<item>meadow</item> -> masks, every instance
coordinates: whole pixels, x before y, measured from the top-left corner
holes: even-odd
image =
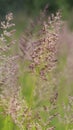
[[[46,16],[41,12],[40,16],[34,21],[31,19],[27,19],[31,22],[29,23],[26,29],[24,24],[17,25],[15,26],[14,19],[13,20],[13,15],[14,14],[10,13],[5,16],[5,21],[1,21],[0,48],[0,130],[73,130],[73,79],[72,81],[73,75],[73,66],[72,60],[73,52],[72,47],[73,49],[72,40],[73,42],[72,36],[73,36],[71,32],[65,28],[66,22],[62,20],[61,12],[57,12],[56,15],[52,15],[46,18]],[[23,27],[25,28],[23,32],[21,32]],[[27,24],[27,20],[25,24]],[[19,25],[19,30],[18,28]]]

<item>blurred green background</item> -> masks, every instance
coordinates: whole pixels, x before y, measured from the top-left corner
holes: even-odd
[[[15,37],[19,38],[22,34],[22,33],[26,27],[29,23],[30,19],[33,18],[37,17],[39,14],[41,9],[43,11],[46,6],[46,12],[48,15],[53,12],[55,14],[58,9],[62,9],[64,18],[69,20],[72,26],[73,24],[72,14],[73,6],[73,0],[0,0],[0,20],[4,19],[6,14],[9,12],[13,12],[14,14],[14,23],[16,23],[16,33]],[[57,86],[58,87],[59,95],[58,104],[59,108],[58,111],[61,111],[62,107],[61,102],[64,101],[66,102],[67,98],[67,94],[65,93],[69,93],[69,88],[71,92],[73,89],[72,90],[73,83],[67,84],[65,77],[65,75],[63,75],[63,72],[66,66],[67,59],[67,55],[65,51],[66,46],[65,48],[64,46],[64,50],[62,49],[64,52],[63,51],[61,56],[61,53],[59,58],[58,56],[58,67],[56,71],[57,75],[55,76],[59,77],[57,79],[59,82]],[[22,75],[20,76],[20,80],[22,88],[22,95],[25,96],[26,101],[29,103],[29,106],[32,106],[33,102],[33,94],[34,86],[36,86],[36,80],[35,76],[31,75],[27,73],[23,73],[23,67],[22,70]],[[10,117],[6,117],[5,120],[5,125],[3,129],[1,130],[14,130],[14,129],[18,130],[18,128],[16,128],[15,124],[11,125],[12,123],[10,125],[11,128],[8,128],[9,124],[8,126],[9,121],[12,122],[11,118]],[[65,130],[64,126],[57,123],[55,123],[57,120],[55,119],[54,121],[54,124],[56,124],[57,128],[57,130],[61,130],[63,129]],[[2,126],[1,125],[2,123],[4,126],[3,122],[0,123],[0,130]],[[2,121],[2,119],[0,119],[0,121]],[[70,130],[68,129],[66,128],[66,130]],[[51,87],[52,89],[52,84]]]
[[[29,22],[29,20],[32,16],[34,18],[38,16],[40,12],[40,10],[44,11],[44,9],[46,9],[46,13],[49,15],[51,13],[57,13],[55,12],[59,9],[62,9],[63,15],[65,19],[69,20],[70,24],[71,22],[71,28],[73,25],[72,11],[73,9],[73,0],[0,0],[0,22],[4,17],[5,19],[5,15],[10,12],[13,12],[15,17],[14,20],[15,18],[16,27],[17,25],[16,29],[20,30],[19,31],[17,34],[19,35],[24,29]]]
[[[70,11],[71,9],[72,11],[73,4],[73,0],[39,0],[41,1],[37,0],[0,0],[0,14],[1,16],[6,14],[6,13],[10,11],[14,12],[12,11],[16,12],[23,11],[25,14],[25,12],[29,15],[34,14],[40,12],[38,11],[42,9],[42,11],[47,4],[49,5],[48,9],[50,12],[54,12],[55,11],[59,8],[63,8]]]
[[[73,25],[72,11],[73,9],[73,0],[0,0],[0,22],[4,17],[5,19],[5,15],[10,12],[13,12],[15,17],[14,20],[15,18],[16,27],[17,25],[16,29],[19,29],[18,35],[19,34],[20,34],[19,32],[22,32],[26,26],[29,21],[29,18],[33,17],[33,18],[38,16],[38,15],[41,9],[43,12],[44,8],[45,8],[48,15],[53,12],[54,14],[58,9],[62,9],[64,18],[68,20],[69,20],[70,24],[71,22],[71,28]]]

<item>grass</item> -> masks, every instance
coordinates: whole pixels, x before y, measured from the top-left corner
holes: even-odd
[[[72,112],[73,106],[73,99],[71,91],[72,89],[73,83],[69,84],[67,84],[66,72],[65,70],[67,66],[67,58],[68,54],[66,46],[67,45],[62,43],[62,47],[59,48],[57,56],[55,54],[55,49],[57,42],[57,38],[60,37],[56,35],[55,26],[58,29],[59,24],[56,26],[55,20],[55,16],[52,23],[47,24],[46,22],[42,27],[41,33],[38,38],[37,32],[36,35],[35,39],[33,34],[36,30],[31,29],[32,35],[30,34],[29,38],[28,35],[23,39],[21,35],[20,44],[21,44],[20,48],[16,45],[10,46],[10,50],[6,52],[8,52],[9,55],[7,55],[6,56],[2,63],[6,65],[1,75],[1,77],[3,72],[4,75],[2,81],[0,78],[0,82],[3,83],[1,87],[1,84],[0,86],[2,90],[0,93],[0,130],[72,130],[73,128]],[[22,28],[20,24],[17,34],[16,32],[15,40],[21,33]],[[26,52],[27,51],[29,56],[31,56],[31,62],[26,54],[24,55],[21,49],[21,46],[24,52]],[[57,63],[53,62],[51,62],[51,60],[44,60],[51,57],[53,61],[54,61],[56,57],[57,59]],[[54,35],[53,33],[48,26],[50,25],[52,28],[54,25]],[[47,51],[48,45],[48,43],[53,45]],[[4,80],[4,82],[2,82],[6,75],[6,78],[8,75],[8,79]],[[3,59],[3,54],[7,54],[5,52],[0,55]],[[58,18],[61,16],[57,15],[59,22],[62,20]],[[7,16],[12,19],[12,15],[11,16]],[[11,60],[10,61],[9,56],[10,55],[11,56]],[[16,59],[17,54],[19,54],[17,59]],[[42,35],[41,40],[40,39],[40,35]],[[13,51],[14,46],[15,47],[15,51]],[[0,41],[0,46],[2,42],[3,41]],[[30,42],[31,47],[30,45],[29,47],[29,40]],[[35,45],[31,43],[36,43],[36,45]],[[16,58],[13,61],[12,58]],[[51,65],[50,70],[49,69],[49,65],[50,67]],[[0,68],[2,72],[1,66],[0,67]],[[38,28],[38,32],[39,34],[39,30]],[[8,61],[5,60],[8,59]],[[6,46],[5,42],[4,43]],[[17,53],[16,51],[17,48]],[[53,56],[54,53],[54,58]],[[37,64],[36,62],[37,59]],[[56,66],[55,68],[53,67]],[[5,70],[6,74],[4,71]],[[11,78],[9,77],[12,76]],[[70,86],[70,91],[69,89]]]

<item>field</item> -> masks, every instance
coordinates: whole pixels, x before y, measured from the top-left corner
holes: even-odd
[[[11,13],[5,16],[6,20],[1,22],[0,48],[0,130],[73,130],[73,60],[72,62],[73,54],[73,34],[69,29],[66,22],[62,20],[61,14],[59,11],[55,16],[53,15],[48,18],[47,19],[43,13],[41,13],[39,17],[36,21],[32,21],[31,19],[27,19],[31,22],[30,23],[29,25],[28,22],[22,23],[15,26],[13,22],[17,23],[17,19],[13,19],[13,14]],[[28,24],[28,28],[25,28],[26,24]],[[22,34],[22,31],[23,27],[24,29],[25,27],[24,31]]]

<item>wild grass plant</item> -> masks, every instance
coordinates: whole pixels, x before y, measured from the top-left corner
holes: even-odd
[[[60,32],[63,27],[64,22],[61,19],[61,15],[59,11],[55,16],[51,15],[47,20],[48,21],[44,20],[45,16],[43,15],[39,21],[38,19],[38,24],[36,25],[35,26],[33,22],[31,22],[31,28],[26,30],[28,31],[24,33],[23,34],[19,40],[19,44],[14,38],[15,29],[15,25],[13,22],[13,14],[11,13],[7,15],[6,16],[6,20],[2,22],[1,23],[1,30],[2,34],[0,36],[0,129],[3,130],[63,130],[72,130],[73,126],[73,97],[68,95],[67,94],[65,98],[63,101],[64,95],[62,99],[62,91],[61,89],[66,85],[66,80],[64,76],[64,75],[60,72],[64,70],[64,66],[66,65],[66,55],[60,58],[58,55],[59,50],[59,40]],[[37,26],[37,31],[35,31]],[[63,94],[65,94],[64,90]],[[61,58],[61,63],[60,61]]]

